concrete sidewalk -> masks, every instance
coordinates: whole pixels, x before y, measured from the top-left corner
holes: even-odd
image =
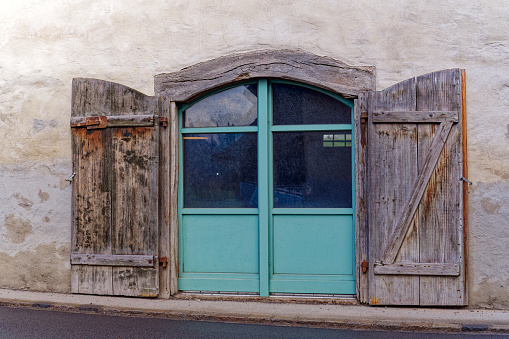
[[[215,321],[261,323],[278,325],[313,326],[343,328],[436,331],[484,331],[509,333],[509,311],[454,308],[375,307],[358,305],[352,300],[335,300],[340,304],[323,303],[316,299],[306,303],[284,302],[284,298],[277,298],[273,301],[261,301],[257,298],[239,297],[234,300],[219,300],[215,297],[196,295],[166,300],[51,293],[0,289],[0,306],[39,307],[50,309],[78,312],[87,312],[118,315],[132,315]],[[221,299],[231,299],[226,296]]]

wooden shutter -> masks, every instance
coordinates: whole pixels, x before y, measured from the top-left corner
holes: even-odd
[[[366,171],[367,218],[369,237],[369,268],[367,273],[369,278],[369,303],[375,305],[466,305],[465,269],[464,265],[463,174],[464,151],[462,146],[464,117],[463,112],[463,72],[457,68],[428,74],[399,83],[382,91],[364,93],[359,102],[367,102],[367,121],[359,126],[359,132],[364,134],[359,144],[367,142]]]
[[[72,134],[73,169],[75,175],[72,182],[73,192],[72,203],[73,221],[72,225],[71,288],[73,293],[153,297],[159,294],[158,261],[158,196],[159,124],[157,113],[157,97],[150,97],[122,85],[94,79],[73,79],[71,128]]]

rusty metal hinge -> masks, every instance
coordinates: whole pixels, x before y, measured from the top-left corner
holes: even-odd
[[[72,128],[81,127],[85,127],[88,129],[102,129],[107,128],[107,117],[105,116],[95,116],[93,117],[86,117],[86,118],[85,122],[73,123],[71,123],[70,127]]]
[[[365,137],[366,131],[366,126],[368,115],[366,112],[360,114],[361,133],[361,146],[364,146],[366,142],[366,135]]]
[[[162,256],[164,257],[159,257],[159,264],[163,266],[163,268],[166,268],[167,267],[168,259],[166,256]]]
[[[159,117],[159,121],[160,123],[163,127],[167,127],[168,125],[168,118],[166,117]]]
[[[362,264],[361,262],[362,273],[366,273],[369,267],[369,262],[368,262],[365,260],[363,260]]]

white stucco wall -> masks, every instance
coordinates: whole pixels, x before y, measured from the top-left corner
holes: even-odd
[[[377,90],[408,78],[432,71],[457,67],[466,69],[467,89],[469,179],[474,182],[469,194],[469,263],[470,305],[476,307],[509,308],[509,148],[509,3],[504,0],[463,1],[459,0],[408,1],[262,0],[253,2],[229,0],[113,1],[82,0],[0,1],[0,219],[0,287],[68,292],[70,288],[69,262],[71,213],[70,209],[71,187],[65,180],[71,173],[70,127],[71,78],[76,77],[92,77],[121,83],[153,95],[153,76],[158,73],[176,71],[186,66],[234,52],[243,52],[261,49],[298,49],[338,59],[352,65],[374,65],[377,70]]]

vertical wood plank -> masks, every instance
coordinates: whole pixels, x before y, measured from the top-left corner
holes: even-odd
[[[464,305],[468,305],[468,281],[467,277],[469,264],[468,263],[468,224],[468,182],[463,181],[463,240],[464,244],[463,249],[463,259],[464,285],[464,297],[463,299]],[[466,99],[466,76],[465,71],[463,68],[461,71],[461,116],[462,136],[463,176],[468,179],[468,172],[467,149],[468,145],[467,142],[467,122]]]
[[[137,297],[158,297],[159,286],[158,268],[124,267],[112,267],[112,285],[113,295],[117,295]]]
[[[420,233],[420,262],[445,263],[457,263],[462,261],[462,190],[460,178],[462,174],[461,121],[453,125],[419,206],[418,212]],[[417,110],[442,110],[461,111],[460,75],[459,69],[426,74],[417,78]],[[420,305],[463,305],[464,292],[463,285],[463,265],[460,265],[460,277],[421,276],[420,281]],[[419,166],[424,161],[436,127],[429,124],[419,124]]]
[[[178,211],[179,159],[179,141],[178,108],[176,102],[171,102],[170,109],[170,114],[168,130],[170,131],[170,145],[169,149],[170,157],[170,200],[169,204],[170,212],[170,248],[169,267],[171,276],[170,279],[170,294],[173,295],[178,292],[179,255],[179,228]]]
[[[112,276],[112,266],[78,266],[77,271],[79,271],[78,278],[79,276],[79,286],[78,293],[87,294],[109,295],[113,295]]]
[[[158,160],[159,150],[158,145],[159,139],[157,125],[155,128],[143,127],[112,128],[112,155],[113,159],[112,202],[112,254],[141,254],[158,255],[159,232],[158,217],[158,173],[159,165]],[[113,291],[115,295],[142,296],[156,296],[159,284],[158,267],[149,269],[129,267],[113,267]]]
[[[113,159],[112,174],[112,242],[113,254],[140,254],[157,255],[158,235],[158,156],[159,152],[157,128],[143,127],[112,128],[112,147],[111,154]]]
[[[415,79],[409,79],[380,92],[370,92],[368,108],[368,148],[369,166],[368,170],[369,184],[369,241],[370,245],[369,254],[370,258],[369,289],[370,304],[384,304],[415,305],[419,303],[419,277],[413,276],[394,276],[374,275],[372,267],[376,260],[379,260],[381,250],[386,247],[388,238],[393,232],[393,221],[404,207],[403,205],[411,194],[410,190],[417,175],[417,128],[415,124],[372,124],[374,110],[415,110],[416,101],[415,92]],[[418,230],[413,219],[411,228],[408,233],[397,257],[395,262],[410,262],[418,260]]]
[[[98,130],[72,129],[73,170],[76,174],[72,183],[73,190],[72,213],[73,222],[72,231],[72,252],[87,253],[111,254],[111,176],[108,170],[110,163],[109,153],[110,149],[110,130]],[[86,116],[109,115],[111,104],[111,84],[100,80],[79,78],[72,81],[72,116]],[[111,294],[111,269],[82,266],[71,268],[71,288],[74,293],[84,293]],[[97,284],[94,279],[98,280]],[[109,279],[110,283],[106,283]]]
[[[157,97],[152,96],[148,96],[138,91],[123,85],[115,83],[111,83],[111,115],[131,115],[146,114],[157,114]]]
[[[111,83],[109,82],[96,79],[80,78],[74,78],[72,84],[72,103],[71,107],[72,109],[71,114],[73,117],[82,116],[106,116],[111,115]]]
[[[367,272],[363,274],[361,265],[363,261],[369,261],[368,237],[369,233],[368,222],[367,199],[367,186],[368,182],[367,177],[367,145],[368,141],[366,138],[367,130],[367,118],[364,119],[364,124],[361,125],[361,114],[367,114],[367,93],[362,92],[355,101],[354,117],[355,139],[355,188],[356,200],[355,205],[356,209],[355,224],[356,271],[357,297],[361,303],[369,303],[369,295],[368,276]]]
[[[75,177],[72,182],[73,188],[73,234],[72,251],[82,253],[111,254],[111,196],[110,192],[111,174],[108,170],[110,166],[109,147],[110,130],[88,130],[81,128],[72,130],[73,161]]]
[[[159,258],[164,257],[168,258],[171,256],[170,247],[170,135],[171,125],[164,127],[160,123],[159,136],[159,225]],[[159,267],[160,272],[159,277],[159,298],[169,298],[171,294],[170,277],[171,267],[167,266],[165,269],[162,264]],[[159,97],[158,108],[159,106],[159,116],[164,117],[170,120],[170,108],[171,104],[169,99],[165,97]]]

